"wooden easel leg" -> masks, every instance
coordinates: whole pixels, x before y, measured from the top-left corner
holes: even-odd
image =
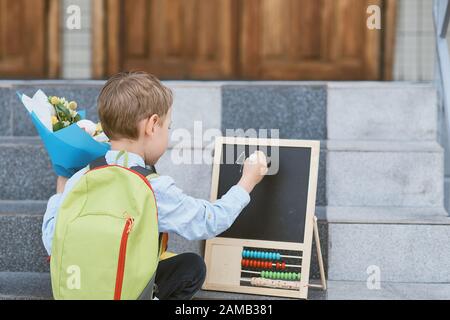
[[[319,288],[323,290],[327,290],[327,286],[325,272],[322,253],[321,250],[319,233],[318,224],[318,220],[316,216],[314,216],[314,220],[313,227],[314,237],[316,245],[316,249],[318,258],[320,275],[321,279],[321,285],[308,285],[311,287],[315,288]]]

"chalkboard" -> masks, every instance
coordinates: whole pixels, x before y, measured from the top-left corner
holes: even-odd
[[[231,228],[218,237],[303,243],[304,239],[307,208],[309,180],[311,157],[311,148],[276,146],[274,147],[263,147],[261,151],[265,153],[271,161],[269,173],[260,184],[256,186],[251,195],[251,201],[239,216]],[[255,146],[243,146],[231,144],[222,144],[222,159],[219,172],[218,198],[222,197],[230,188],[238,182],[242,174],[242,160],[249,157],[251,153],[260,148]]]
[[[230,228],[215,238],[206,241],[205,250],[205,262],[207,266],[207,276],[202,289],[209,290],[256,294],[305,299],[308,293],[311,256],[312,238],[316,238],[316,249],[318,253],[322,283],[321,288],[326,289],[323,262],[321,256],[315,207],[320,149],[320,141],[245,138],[229,137],[218,137],[216,141],[212,179],[211,202],[221,198],[230,188],[237,184],[242,175],[244,161],[256,150],[261,150],[267,155],[270,162],[269,172],[251,194],[251,201],[243,210]],[[267,273],[272,267],[283,272]],[[267,272],[262,272],[265,267]]]

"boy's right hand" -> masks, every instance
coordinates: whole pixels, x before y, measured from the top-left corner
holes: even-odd
[[[238,184],[242,187],[249,193],[253,190],[256,185],[261,182],[264,177],[268,171],[267,159],[265,155],[262,151],[255,151],[244,163],[243,170],[243,174],[241,179]]]

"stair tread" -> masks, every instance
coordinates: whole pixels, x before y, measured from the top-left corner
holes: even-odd
[[[450,296],[450,283],[405,283],[381,282],[381,289],[369,289],[366,282],[352,281],[327,281],[328,289],[326,292],[315,289],[309,289],[309,300],[366,300],[377,299],[386,300],[409,299],[448,299]],[[10,273],[0,272],[0,300],[35,300],[39,299],[48,300],[52,299],[50,276],[48,273]],[[229,293],[206,291],[200,290],[194,299],[205,300],[225,299],[230,300],[273,300],[281,298],[272,297]]]
[[[372,207],[368,206],[364,207],[352,207],[326,206],[325,220],[330,223],[349,223],[372,224],[414,224],[437,225],[450,225],[450,219],[444,207]]]

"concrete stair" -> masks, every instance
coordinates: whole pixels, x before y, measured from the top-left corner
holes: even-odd
[[[310,297],[316,299],[352,298],[352,293],[359,292],[361,297],[394,299],[400,297],[415,298],[450,297],[445,283],[450,283],[450,246],[449,242],[450,220],[443,206],[444,190],[444,153],[437,141],[437,106],[435,89],[428,85],[404,83],[313,83],[291,82],[166,82],[175,92],[173,128],[184,128],[193,143],[183,144],[183,150],[202,155],[212,153],[212,143],[203,141],[205,130],[225,131],[229,129],[263,129],[280,128],[280,138],[297,139],[313,139],[322,141],[317,202],[321,239],[331,288],[326,295],[311,290]],[[28,116],[14,94],[18,90],[31,95],[40,87],[49,94],[75,99],[88,110],[88,118],[96,120],[95,101],[103,82],[91,81],[68,81],[0,82],[0,113],[7,116],[0,118],[0,223],[3,227],[0,238],[0,299],[50,298],[46,254],[41,243],[41,223],[47,200],[54,192],[55,177],[45,152]],[[193,196],[208,199],[211,180],[211,166],[207,164],[174,165],[173,153],[168,152],[158,165],[159,172],[173,176],[180,187]],[[172,234],[170,249],[176,252],[203,252],[204,242],[190,242]],[[368,266],[379,266],[383,290],[368,290],[365,286]],[[242,299],[241,295],[201,292],[198,299]],[[313,255],[311,278],[318,279],[317,258]],[[416,288],[417,295],[405,292],[411,288]],[[179,143],[174,135],[171,149]],[[25,286],[37,288],[28,292]]]
[[[443,150],[437,142],[437,103],[435,89],[425,85],[381,84],[331,84],[328,93],[327,194],[327,218],[329,229],[329,279],[339,281],[365,281],[369,276],[367,268],[374,265],[380,272],[381,281],[392,282],[450,283],[450,261],[448,236],[450,231],[450,220],[443,205],[444,195],[444,159]]]

